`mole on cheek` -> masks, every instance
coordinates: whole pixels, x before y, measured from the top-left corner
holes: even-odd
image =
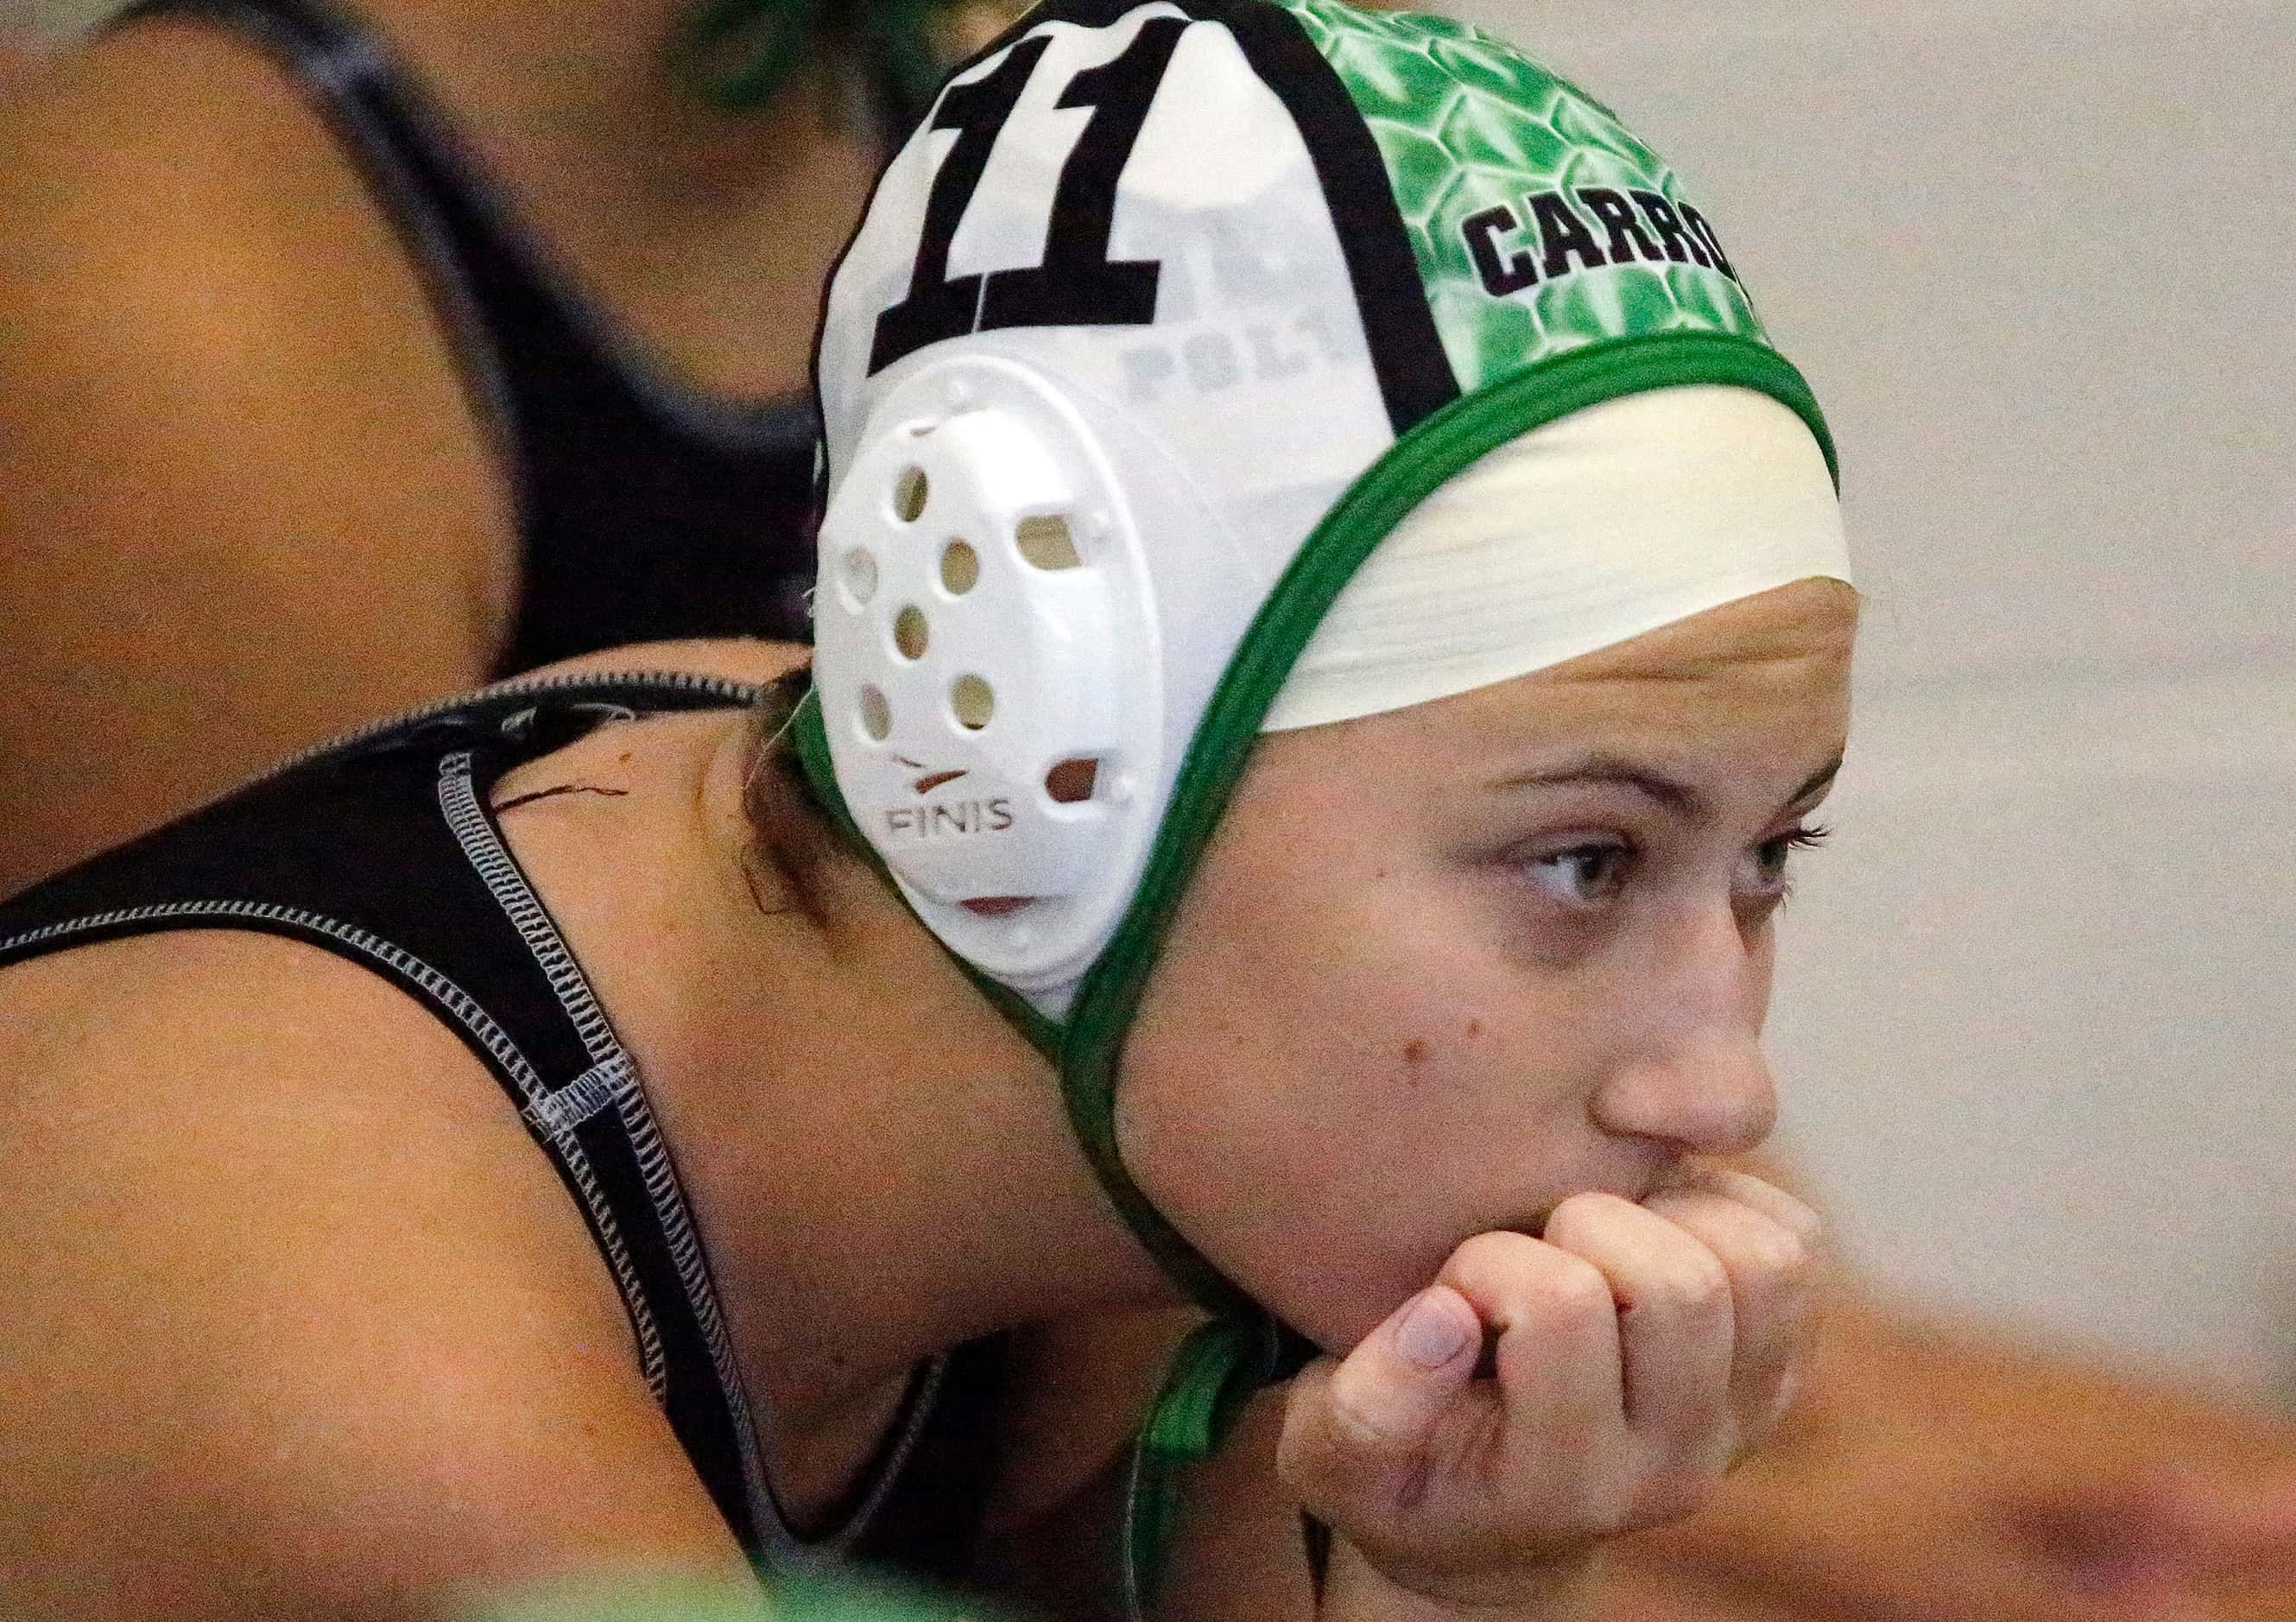
[[[1471,1019],[1466,1028],[1465,1033],[1468,1039],[1472,1039],[1478,1037],[1482,1033],[1482,1025],[1480,1019]]]
[[[1403,1058],[1407,1064],[1416,1065],[1423,1063],[1429,1057],[1429,1045],[1424,1040],[1415,1038],[1407,1042],[1403,1050]]]

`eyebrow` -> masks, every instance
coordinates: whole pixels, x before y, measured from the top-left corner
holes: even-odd
[[[1606,784],[1630,787],[1694,822],[1709,819],[1712,811],[1706,798],[1696,787],[1620,757],[1595,753],[1549,769],[1509,776],[1492,785],[1497,791],[1529,786],[1553,786],[1587,784]],[[1804,781],[1784,803],[1790,807],[1810,799],[1830,786],[1841,770],[1845,756],[1839,754]]]

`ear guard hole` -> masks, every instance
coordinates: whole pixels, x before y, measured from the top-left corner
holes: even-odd
[[[1018,911],[1033,904],[1036,898],[1025,896],[994,896],[966,900],[958,903],[966,910],[980,917],[1004,917]]]
[[[913,605],[903,607],[896,616],[893,631],[896,648],[902,657],[913,662],[922,657],[926,650],[929,638],[928,622],[922,610]]]
[[[1063,760],[1054,764],[1046,774],[1044,784],[1048,797],[1056,803],[1071,804],[1090,801],[1096,788],[1100,762],[1096,758],[1081,757]]]
[[[922,515],[929,495],[929,485],[926,474],[921,467],[912,465],[903,469],[895,481],[892,501],[894,514],[902,523],[914,523]]]
[[[1060,515],[1029,517],[1021,521],[1016,529],[1016,545],[1023,558],[1034,567],[1048,572],[1077,568],[1083,564],[1066,517]]]
[[[878,586],[878,567],[873,556],[865,548],[857,547],[848,551],[842,559],[845,589],[857,605],[865,605],[872,599]]]
[[[970,673],[959,676],[950,687],[951,710],[959,724],[968,730],[978,731],[988,726],[993,718],[995,708],[994,692],[988,682],[980,676]]]
[[[961,538],[948,542],[941,556],[939,575],[943,587],[953,596],[961,596],[970,591],[978,582],[980,572],[980,557],[972,547]]]
[[[890,704],[883,692],[873,685],[865,685],[860,691],[858,707],[859,719],[864,730],[873,741],[882,742],[888,737],[891,729],[892,719]]]

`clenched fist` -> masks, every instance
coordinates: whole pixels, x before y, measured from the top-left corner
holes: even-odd
[[[1805,1331],[1819,1222],[1803,1203],[1747,1173],[1698,1167],[1639,1204],[1608,1194],[1577,1194],[1554,1207],[1539,1238],[1500,1231],[1461,1243],[1431,1284],[1407,1300],[1342,1359],[1319,1359],[1293,1383],[1279,1447],[1280,1473],[1303,1506],[1339,1534],[1325,1618],[1543,1617],[1595,1539],[1685,1512],[1785,1408]]]

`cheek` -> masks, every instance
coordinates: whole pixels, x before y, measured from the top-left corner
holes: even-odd
[[[1221,887],[1193,899],[1148,986],[1127,1046],[1118,1102],[1128,1157],[1143,1179],[1173,1168],[1177,1157],[1162,1151],[1185,1140],[1186,1169],[1297,1159],[1303,1172],[1334,1149],[1319,1131],[1325,1116],[1356,1079],[1381,1065],[1396,979],[1382,972],[1372,940],[1339,926],[1324,910],[1294,893],[1247,900],[1245,892]]]
[[[1240,1111],[1276,1120],[1320,1106],[1359,1107],[1406,1099],[1458,1071],[1518,987],[1505,979],[1505,967],[1461,930],[1450,898],[1439,886],[1358,851],[1292,852],[1281,874],[1232,860],[1211,868],[1186,902],[1145,994],[1128,1050],[1128,1068],[1185,1091],[1200,1120]],[[1231,1079],[1250,1078],[1240,1094]]]
[[[1527,988],[1521,969],[1482,946],[1446,908],[1441,890],[1410,884],[1373,864],[1356,882],[1250,894],[1241,887],[1209,889],[1188,909],[1135,1021],[1118,1095],[1119,1140],[1128,1167],[1157,1206],[1236,1281],[1308,1330],[1352,1337],[1431,1275],[1460,1239],[1493,1221],[1516,1220],[1545,1159],[1574,1152],[1569,1118],[1586,1113],[1557,1035],[1557,1015]]]

